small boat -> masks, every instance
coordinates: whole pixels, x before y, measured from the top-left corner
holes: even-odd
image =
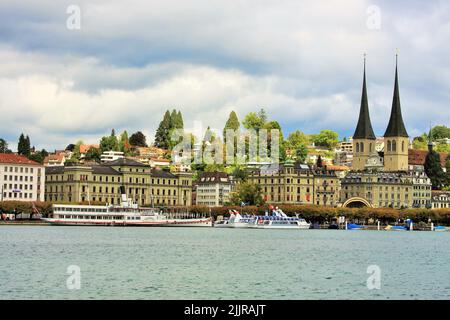
[[[434,231],[440,232],[447,231],[447,228],[444,226],[436,226],[435,228],[434,226]]]
[[[363,226],[356,224],[347,224],[347,230],[363,230],[364,228]]]
[[[389,231],[407,231],[408,229],[406,227],[402,226],[393,226],[389,225],[385,227],[384,230]]]

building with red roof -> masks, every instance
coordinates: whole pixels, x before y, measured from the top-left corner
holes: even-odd
[[[44,166],[23,156],[11,153],[8,154],[0,153],[0,201],[44,201],[45,181],[45,170]]]

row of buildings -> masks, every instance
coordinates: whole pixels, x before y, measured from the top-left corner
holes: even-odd
[[[344,165],[326,165],[320,168],[290,161],[280,164],[249,165],[248,181],[260,186],[265,202],[275,204],[306,204],[322,206],[416,208],[450,208],[450,194],[445,192],[432,192],[431,182],[424,171],[424,162],[427,151],[412,150],[402,115],[399,90],[398,70],[396,65],[392,107],[389,122],[382,138],[376,137],[370,119],[366,79],[365,60],[358,122],[352,139],[341,144],[342,153],[338,156],[347,159],[351,153],[351,167]],[[123,153],[111,151],[103,154],[101,164],[84,161],[68,164],[64,162],[71,156],[68,149],[45,158],[44,166],[15,154],[0,154],[0,172],[1,200],[68,202],[84,202],[118,204],[120,200],[119,187],[124,186],[128,197],[143,206],[185,206],[194,204],[212,207],[229,204],[231,194],[235,191],[236,181],[228,174],[221,172],[203,172],[195,181],[188,167],[173,168],[168,170],[170,163],[162,157],[162,149],[140,148],[133,157],[125,157]],[[80,154],[84,154],[96,145],[81,145]],[[441,155],[441,163],[444,167],[446,155]],[[429,151],[434,147],[430,140]]]
[[[264,166],[249,173],[249,180],[261,186],[264,199],[268,202],[278,204],[308,204],[353,207],[368,207],[381,208],[385,207],[400,208],[444,208],[449,206],[450,195],[446,192],[433,192],[431,182],[424,170],[424,165],[426,154],[433,149],[433,144],[429,141],[429,151],[415,150],[411,149],[409,138],[403,119],[401,108],[397,64],[395,70],[395,74],[393,98],[389,122],[383,137],[376,137],[370,119],[367,90],[365,63],[364,59],[364,68],[361,101],[358,122],[352,139],[342,142],[339,151],[335,155],[335,165],[315,169],[301,164],[288,162],[279,166]],[[204,184],[201,180],[197,182],[197,189],[206,194]],[[445,167],[446,154],[440,154],[442,167]],[[213,203],[213,194],[209,193],[208,202]],[[225,189],[217,184],[213,189]],[[196,201],[206,205],[202,198]],[[224,183],[233,184],[229,181]]]

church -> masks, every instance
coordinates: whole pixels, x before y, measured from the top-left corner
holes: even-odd
[[[409,137],[403,120],[400,100],[397,55],[396,57],[395,75],[393,97],[389,122],[384,134],[384,150],[380,152],[375,150],[376,136],[373,130],[370,118],[366,79],[366,61],[364,57],[363,82],[360,109],[358,121],[353,138],[353,162],[352,171],[347,174],[341,182],[341,204],[345,207],[365,207],[418,208],[426,208],[431,206],[431,182],[423,170],[410,170],[408,162]]]

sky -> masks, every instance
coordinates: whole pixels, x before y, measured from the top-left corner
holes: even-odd
[[[370,113],[376,135],[383,135],[389,119],[394,81],[395,56],[398,52],[399,83],[403,115],[409,135],[414,137],[428,130],[430,124],[450,125],[450,117],[450,5],[448,1],[347,1],[321,0],[306,1],[294,0],[269,1],[263,0],[185,0],[114,0],[80,1],[28,0],[1,0],[0,5],[0,137],[6,139],[14,150],[21,131],[30,136],[32,145],[49,150],[60,149],[79,140],[89,143],[95,143],[114,128],[117,132],[142,130],[150,143],[166,109],[176,108],[182,112],[186,129],[201,131],[208,126],[221,131],[231,110],[236,111],[240,121],[249,112],[264,108],[270,120],[279,120],[285,135],[297,129],[307,133],[317,133],[324,128],[338,131],[340,138],[351,136],[356,126],[361,96],[363,53],[367,54],[367,81]]]

